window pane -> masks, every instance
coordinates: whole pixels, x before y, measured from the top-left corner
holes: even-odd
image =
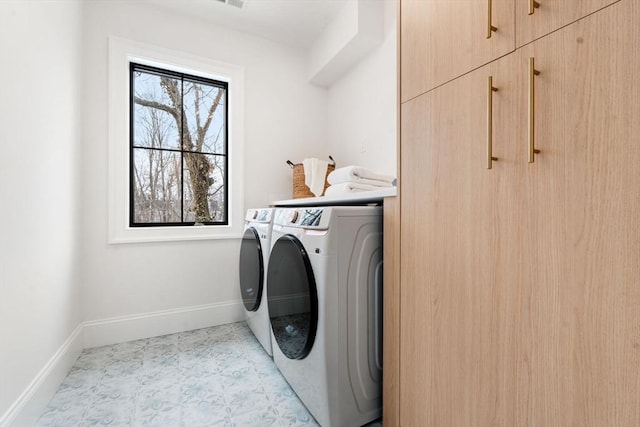
[[[135,223],[158,223],[181,222],[181,168],[180,153],[162,151],[147,149],[134,149],[133,182],[133,205],[134,213],[133,217]]]
[[[227,94],[226,83],[149,66],[131,63],[131,127],[131,147],[132,151],[131,168],[131,226],[191,224],[195,223],[218,224],[228,224],[226,175],[227,127]]]
[[[133,145],[140,147],[180,149],[179,133],[181,117],[180,111],[182,102],[181,89],[181,80],[140,71],[133,72],[134,80],[134,122]]]
[[[191,140],[191,147],[185,145],[185,150],[219,154],[226,154],[226,116],[225,112],[226,106],[226,93],[225,89],[199,82],[184,80],[184,105],[185,123],[188,127]]]
[[[191,153],[184,153],[184,222],[227,222],[225,196],[226,157]]]

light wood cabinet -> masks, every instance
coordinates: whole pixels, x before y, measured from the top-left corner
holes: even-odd
[[[541,151],[533,164],[527,165],[524,191],[527,214],[523,226],[528,230],[522,248],[529,265],[527,274],[528,298],[524,310],[522,335],[528,338],[525,353],[528,361],[527,398],[530,408],[525,418],[530,425],[640,426],[640,191],[640,82],[634,76],[640,66],[639,40],[640,4],[634,0],[624,0],[518,51],[522,65],[532,56],[540,73],[536,78],[536,147]],[[524,64],[519,73],[527,72]]]
[[[518,287],[508,280],[512,277],[502,270],[516,268],[519,264],[512,259],[517,241],[511,241],[516,222],[507,209],[520,209],[508,203],[518,203],[511,192],[517,165],[516,158],[515,129],[510,118],[516,103],[517,86],[509,79],[509,66],[497,61],[402,105],[401,189],[401,327],[400,420],[402,426],[446,426],[491,425],[496,419],[511,420],[517,405],[513,382],[515,348],[509,340],[514,334]],[[498,158],[491,171],[486,170],[488,82],[490,74],[498,90],[493,97],[495,154]]]
[[[516,46],[520,47],[528,43],[549,33],[599,10],[604,7],[616,2],[617,0],[535,0],[516,0]],[[537,3],[537,7],[532,6]]]
[[[402,103],[431,89],[514,50],[515,45],[514,0],[403,0],[400,7],[401,91]],[[487,38],[489,25],[498,28]],[[491,20],[489,24],[489,3],[491,6]]]
[[[401,105],[399,353],[400,374],[393,385],[399,404],[398,420],[400,426],[640,426],[640,119],[640,80],[634,77],[640,66],[640,1],[622,0]],[[498,91],[492,91],[492,151],[497,160],[487,169],[489,75]],[[528,163],[530,122],[534,130],[536,161]],[[538,75],[530,75],[529,58],[534,58]],[[535,95],[531,123],[529,105],[531,92]]]

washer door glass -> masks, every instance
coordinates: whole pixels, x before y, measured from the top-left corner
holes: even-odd
[[[277,240],[271,250],[267,275],[267,295],[269,315],[274,336],[279,348],[285,356],[291,359],[302,359],[306,357],[312,348],[316,333],[318,316],[318,307],[316,283],[310,261],[306,251],[301,242],[294,235],[284,235]]]
[[[250,311],[254,311],[258,310],[261,300],[263,289],[264,271],[263,256],[259,234],[252,226],[245,231],[241,244],[239,264],[240,288],[243,301],[246,310]]]

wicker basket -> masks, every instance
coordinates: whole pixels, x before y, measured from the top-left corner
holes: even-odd
[[[305,183],[305,176],[303,164],[299,163],[295,164],[287,159],[287,163],[293,170],[293,199],[315,197],[315,195],[311,192],[309,188]],[[335,160],[329,155],[331,162],[328,166],[325,178],[324,188],[322,195],[330,185],[327,180],[328,175],[335,169]]]

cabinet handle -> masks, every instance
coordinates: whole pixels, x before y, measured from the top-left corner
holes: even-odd
[[[487,33],[486,37],[487,39],[491,38],[492,34],[492,32],[497,32],[498,28],[492,25],[492,0],[488,0],[488,4],[487,25]]]
[[[540,3],[535,0],[529,0],[529,8],[528,15],[533,15],[535,11],[535,9],[540,7]]]
[[[529,112],[528,135],[528,162],[533,163],[535,159],[535,154],[541,151],[535,148],[535,76],[540,74],[540,71],[535,69],[535,61],[534,57],[529,57],[529,97],[528,108]]]
[[[493,86],[492,76],[488,76],[488,85],[487,108],[487,169],[492,169],[492,162],[498,160],[498,158],[493,156],[492,152],[493,132],[493,116],[492,112],[493,98],[493,93],[499,90]]]

